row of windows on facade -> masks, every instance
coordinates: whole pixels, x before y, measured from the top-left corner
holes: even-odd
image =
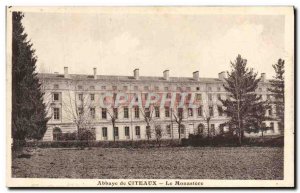
[[[193,89],[190,87],[176,87],[176,90],[179,91],[185,90],[186,91],[190,91]],[[150,86],[145,86],[142,88],[146,91],[150,90]],[[158,86],[154,86],[154,90],[157,91],[161,90],[160,89],[160,87]],[[118,90],[118,86],[111,86],[111,89],[114,90]],[[78,90],[83,90],[83,86],[81,85],[79,85],[77,86]],[[198,87],[193,87],[195,91],[200,91],[200,87],[196,86]],[[58,84],[54,84],[54,89],[59,89],[59,85]],[[138,86],[133,86],[134,90],[139,90],[140,87]],[[101,86],[101,90],[106,90],[107,88],[107,86]],[[169,91],[170,89],[170,87],[164,87],[164,91]],[[263,88],[259,87],[258,90],[259,92],[263,92],[264,90]],[[95,86],[90,86],[89,89],[91,90],[95,90]],[[123,86],[122,89],[124,90],[128,90],[128,86]],[[207,89],[208,91],[212,91],[212,87],[208,86]],[[221,91],[221,87],[219,85],[217,88],[217,91]]]
[[[203,124],[199,124],[196,130],[195,134],[203,134],[205,126]],[[140,138],[141,136],[141,127],[139,126],[135,126],[135,134],[136,138]],[[125,126],[124,129],[124,134],[127,139],[131,138],[130,137],[130,128],[129,126]],[[107,139],[108,135],[108,128],[106,127],[102,127],[102,137],[105,139]],[[165,126],[166,134],[170,137],[172,136],[171,125],[169,124]],[[119,137],[119,128],[117,127],[115,127],[113,131],[113,132],[115,139],[118,139]],[[215,124],[210,124],[210,132],[212,135],[216,135]],[[62,132],[61,131],[59,128],[59,131],[53,131],[53,138],[54,140],[58,140],[58,139],[57,135]],[[179,129],[178,127],[178,133],[185,134],[185,128],[184,126]],[[219,131],[220,133],[224,133],[224,126],[220,125],[219,126]],[[272,121],[270,124],[270,130],[274,132],[274,124]],[[93,128],[92,129],[95,133],[95,128]],[[151,135],[149,135],[149,138],[151,138]]]
[[[54,120],[60,120],[60,108],[55,107],[54,109],[53,107],[53,116]],[[101,115],[102,119],[106,119],[108,118],[107,113],[108,115],[107,108],[101,108]],[[129,108],[127,107],[123,107],[123,118],[128,119],[129,117]],[[140,118],[140,109],[137,105],[135,108],[134,106],[134,118]],[[96,117],[96,109],[94,108],[89,108],[90,117],[93,119],[97,118]],[[159,118],[160,118],[160,114],[161,112],[159,107],[154,107],[154,117]],[[168,117],[167,118],[171,116],[171,113],[173,113],[169,107],[165,107],[164,109],[165,117]],[[148,117],[152,116],[152,113],[149,108],[145,108],[143,112],[145,112],[143,116]],[[178,117],[183,117],[184,112],[184,108],[178,108],[176,113]],[[203,117],[203,106],[201,105],[197,110],[197,116],[202,117]],[[113,117],[117,119],[119,118],[119,113],[118,108],[113,108]],[[194,109],[188,107],[187,111],[188,113],[188,117],[193,117],[194,115]],[[213,106],[209,106],[209,116],[213,117],[214,115],[214,111]],[[218,116],[223,116],[224,114],[223,110],[221,106],[218,106]],[[83,108],[78,108],[78,114],[79,116],[83,114],[84,114],[84,112]]]
[[[53,93],[53,101],[56,102],[60,101],[60,93]],[[196,96],[196,100],[201,101],[202,101],[202,94],[197,93]],[[84,100],[84,96],[81,92],[79,95],[78,93],[78,100],[82,101]],[[89,94],[90,96],[89,100],[94,101],[95,99],[95,94],[91,93],[93,94]],[[208,100],[211,101],[213,100],[213,94],[208,94]],[[181,96],[178,92],[176,97],[179,101],[181,97]],[[170,99],[171,97],[171,93],[167,93],[167,95],[166,97]],[[189,100],[191,99],[191,95],[190,93],[187,95],[187,99]],[[144,98],[147,99],[148,97],[148,93],[144,93]],[[217,94],[217,98],[218,100],[221,99],[221,94]],[[138,100],[138,97],[135,97],[137,103]],[[117,93],[116,95],[115,93],[113,97],[116,98]],[[227,94],[227,98],[229,97]]]
[[[204,132],[204,128],[205,128],[203,124],[199,124],[196,130],[196,134],[203,134]],[[141,127],[139,126],[135,126],[135,136],[138,138],[140,138],[141,134]],[[124,129],[124,133],[125,137],[129,138],[130,136],[130,128],[129,126],[125,126]],[[103,138],[107,138],[108,134],[108,130],[107,127],[102,127],[102,136]],[[171,126],[169,123],[165,128],[166,132],[166,134],[170,136],[172,135]],[[210,124],[210,131],[212,135],[216,135],[216,133],[215,124]],[[115,135],[113,136],[119,138],[119,129],[118,127],[114,127],[113,134]],[[185,127],[180,127],[180,130],[178,127],[178,133],[185,134]],[[220,133],[224,133],[224,126],[220,125],[219,126],[219,131]],[[273,132],[274,130],[274,124],[272,121],[270,124],[270,128]],[[148,136],[151,138],[151,135]]]
[[[60,101],[60,93],[53,93],[53,102]],[[81,94],[78,94],[78,98],[81,102],[82,101],[84,100],[84,96],[83,93],[79,93]],[[198,93],[196,95],[196,100],[201,101],[202,99],[202,94]],[[213,100],[213,96],[214,94],[209,93],[208,96],[208,100],[211,101]],[[91,93],[90,96],[90,100],[93,101],[95,100],[95,94]],[[218,100],[222,99],[221,94],[216,94]],[[181,95],[178,92],[176,98],[180,100]],[[267,94],[267,100],[271,100],[271,95],[269,94]],[[189,100],[191,99],[191,95],[190,92],[187,96],[187,99]],[[144,93],[144,98],[147,99],[148,97],[148,93]],[[167,98],[171,98],[171,93],[167,93]],[[114,97],[115,99],[117,94],[115,92]],[[136,97],[136,102],[138,101],[138,97]],[[229,98],[229,95],[226,95],[227,98]]]
[[[181,87],[177,86],[176,89],[177,91],[181,91],[183,90],[187,91],[191,91],[192,89],[192,87]],[[128,90],[128,86],[119,87],[117,86],[111,86],[111,90],[117,90],[122,88],[122,90]],[[148,91],[153,87],[150,86],[142,86],[143,90]],[[138,90],[142,88],[136,85],[132,87],[134,90]],[[159,86],[155,86],[154,85],[153,90],[158,91],[160,90],[160,88]],[[110,90],[106,87],[108,86],[101,86],[101,90]],[[78,85],[77,88],[79,90],[83,90],[83,86],[82,85]],[[200,87],[198,86],[194,87],[193,88],[194,90],[199,91],[200,91]],[[59,85],[57,84],[55,84],[54,87],[54,89],[59,89]],[[169,91],[170,89],[171,88],[166,86],[164,89],[165,91]],[[89,89],[91,90],[95,90],[95,86],[90,86]],[[212,87],[207,87],[208,92],[209,91],[212,91]],[[217,87],[217,91],[221,91],[221,86]]]
[[[60,120],[60,108],[53,108],[53,115],[54,120]],[[96,109],[94,108],[89,108],[90,117],[93,119],[97,118],[96,117]],[[127,107],[123,107],[123,118],[129,118],[129,108]],[[134,107],[134,118],[140,118],[140,108],[138,107]],[[101,108],[101,115],[102,119],[107,119],[107,108]],[[154,115],[156,118],[160,118],[160,108],[158,107],[154,107]],[[199,117],[203,117],[203,106],[201,105],[197,110],[197,116]],[[218,114],[218,116],[224,116],[225,114],[223,109],[221,106],[217,106]],[[119,118],[119,113],[118,108],[113,108],[113,117],[117,119]],[[184,108],[178,108],[177,111],[177,116],[179,117],[183,117],[184,112]],[[169,107],[165,107],[165,117],[169,117],[172,112],[170,108]],[[145,108],[144,113],[145,113],[145,117],[149,117],[153,115],[152,114],[149,108]],[[210,117],[214,117],[214,110],[213,106],[209,106],[209,115]],[[194,115],[194,111],[192,108],[188,108],[188,117],[193,117]],[[270,109],[267,110],[266,114],[270,115],[268,116],[273,116],[273,110],[271,106]],[[83,108],[78,108],[78,114],[79,116],[83,114],[84,112]],[[280,110],[277,107],[276,110]]]

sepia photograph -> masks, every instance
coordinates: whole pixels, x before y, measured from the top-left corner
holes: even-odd
[[[248,187],[294,187],[294,71],[294,10],[293,6],[279,7],[54,7],[21,7],[7,6],[6,11],[6,41],[7,137],[7,187],[35,187],[164,188]]]

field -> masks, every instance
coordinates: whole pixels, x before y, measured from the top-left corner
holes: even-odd
[[[118,148],[102,148],[70,149],[62,148],[28,149],[22,154],[13,158],[12,165],[12,177],[19,177],[44,178],[86,178],[109,179],[116,179],[121,178],[125,179],[140,178],[148,179],[153,178],[163,179],[167,178],[178,179],[283,179],[283,148],[277,147],[177,147],[171,148],[138,148],[134,149]]]

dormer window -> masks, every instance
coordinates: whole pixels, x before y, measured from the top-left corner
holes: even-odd
[[[59,89],[59,85],[58,84],[54,84],[54,89]]]

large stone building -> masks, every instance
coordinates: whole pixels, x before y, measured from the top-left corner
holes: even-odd
[[[78,75],[68,73],[68,68],[64,67],[64,74],[52,73],[40,73],[39,77],[41,81],[43,90],[45,93],[44,100],[48,108],[48,114],[51,118],[48,123],[48,128],[44,136],[43,140],[58,140],[58,135],[62,133],[76,133],[79,127],[83,127],[88,126],[94,132],[96,140],[130,140],[147,139],[148,137],[155,138],[156,134],[155,129],[160,128],[163,139],[179,138],[179,131],[181,138],[186,138],[191,134],[202,133],[207,135],[207,124],[209,123],[211,136],[216,135],[221,132],[225,132],[229,129],[221,124],[229,120],[223,112],[219,98],[226,98],[227,94],[223,87],[223,82],[226,75],[224,72],[219,73],[218,78],[201,78],[198,71],[194,72],[191,77],[169,77],[169,70],[164,71],[162,77],[139,76],[139,69],[135,69],[133,76],[114,76],[98,75],[95,67],[92,75]],[[200,106],[196,108],[190,108],[187,104],[179,112],[173,111],[169,106],[150,106],[150,108],[143,112],[141,108],[134,106],[128,106],[124,105],[116,108],[104,108],[100,104],[104,94],[112,93],[114,97],[117,93],[126,93],[133,96],[137,95],[141,95],[143,100],[151,91],[160,94],[165,94],[169,97],[168,93],[180,93],[185,92],[194,95],[200,101]],[[270,84],[263,72],[257,93],[261,94],[264,100],[271,96],[267,89]],[[277,121],[267,121],[265,124],[271,128],[266,134],[280,134]],[[181,129],[177,129],[179,124],[175,121],[179,114],[182,118]],[[275,112],[274,108],[265,113],[274,117]],[[147,113],[151,107],[151,120],[146,120]],[[115,118],[115,128],[113,129],[112,118]]]

